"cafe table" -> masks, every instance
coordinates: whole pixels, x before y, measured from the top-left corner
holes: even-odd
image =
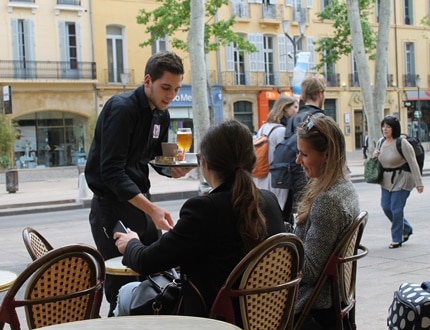
[[[8,290],[12,285],[16,279],[17,278],[17,274],[13,272],[4,270],[0,270],[0,292],[2,292]]]
[[[93,319],[60,324],[41,328],[39,329],[50,329],[54,330],[69,329],[77,329],[81,330],[88,329],[104,329],[118,329],[125,330],[129,329],[150,330],[168,330],[172,329],[177,330],[188,330],[192,329],[207,330],[229,330],[240,329],[235,325],[214,319],[197,317],[183,316],[160,315],[154,316],[147,315],[143,316],[129,316],[102,318]]]
[[[139,276],[139,273],[136,272],[130,268],[127,267],[122,264],[122,256],[118,256],[120,257],[117,257],[105,260],[105,264],[106,274],[112,275],[129,276]]]

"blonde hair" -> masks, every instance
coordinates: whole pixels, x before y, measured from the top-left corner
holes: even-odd
[[[281,95],[275,102],[271,110],[269,111],[266,122],[269,123],[280,123],[282,118],[284,117],[288,118],[289,117],[285,110],[286,108],[291,106],[292,105],[298,101],[294,98],[290,96],[286,95]]]
[[[346,161],[345,140],[342,132],[338,125],[331,117],[321,114],[316,115],[311,116],[300,125],[297,130],[297,135],[298,139],[305,140],[313,150],[320,152],[326,153],[327,159],[322,168],[320,177],[317,179],[314,178],[309,180],[298,206],[297,225],[305,223],[309,215],[311,207],[316,197],[321,193],[326,191],[340,179],[348,179]]]
[[[304,103],[310,101],[308,100],[315,101],[317,100],[318,93],[325,90],[326,88],[326,81],[323,75],[319,74],[311,74],[307,76],[306,76],[302,82],[301,87],[301,97]]]

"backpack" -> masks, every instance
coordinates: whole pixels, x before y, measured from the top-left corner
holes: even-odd
[[[253,143],[256,156],[256,164],[252,172],[252,176],[256,178],[263,178],[267,176],[269,172],[270,166],[268,159],[269,141],[269,137],[272,132],[277,128],[283,125],[276,125],[271,129],[267,135],[263,134],[259,137],[255,139]]]
[[[388,329],[402,329],[406,330],[419,329],[430,329],[430,282],[426,281],[421,284],[403,283],[395,293],[391,304],[388,311],[387,323]]]
[[[301,123],[309,116],[322,111],[316,108],[312,108],[288,119],[284,139],[275,148],[273,160],[270,167],[271,179],[271,186],[274,188],[289,189],[297,192],[301,191],[307,180],[301,165],[297,164],[296,161],[298,151],[297,148],[297,135],[295,131],[296,125],[293,123]]]
[[[420,170],[421,175],[422,175],[424,163],[425,153],[424,149],[420,141],[417,137],[412,137],[405,134],[401,134],[412,146],[414,150],[416,159],[417,162]],[[403,158],[405,158],[402,151],[401,144],[401,140],[397,138],[396,145],[397,149]],[[410,168],[408,163],[406,163],[403,168],[405,170],[410,172]]]

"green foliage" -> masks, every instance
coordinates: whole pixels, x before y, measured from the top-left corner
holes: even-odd
[[[320,70],[325,64],[330,65],[335,63],[344,55],[349,55],[352,51],[350,26],[349,23],[347,9],[345,1],[339,0],[331,0],[330,5],[326,6],[322,12],[317,13],[317,17],[323,22],[326,20],[333,21],[334,34],[326,38],[322,38],[316,42],[316,51],[320,53],[322,59],[315,69]],[[368,19],[369,15],[374,13],[374,6],[375,0],[359,0],[359,4],[361,20],[365,50],[371,60],[374,60],[376,56],[375,52],[376,50],[377,32],[372,29]]]
[[[15,124],[10,121],[4,114],[0,114],[0,167],[5,169],[11,165],[11,156],[13,152],[13,148],[15,140],[18,136],[18,132]]]
[[[169,40],[172,47],[186,51],[188,50],[188,46],[187,41],[176,37],[178,32],[188,33],[190,25],[190,0],[155,0],[162,4],[153,11],[148,11],[141,9],[137,18],[137,23],[145,26],[145,32],[149,34],[150,38],[138,45],[141,47],[150,46],[158,39],[169,35]],[[205,53],[219,49],[220,45],[224,46],[232,42],[236,44],[237,48],[243,50],[250,52],[255,52],[256,48],[253,44],[245,40],[231,29],[235,22],[234,16],[227,20],[216,20],[215,17],[218,9],[225,5],[229,4],[229,0],[208,0],[206,3],[205,44]]]
[[[430,27],[430,15],[426,15],[428,16],[424,16],[421,20],[421,23],[424,27],[427,32],[422,36],[426,39],[429,39],[428,35],[428,31]]]
[[[86,144],[85,142],[86,148],[86,152],[88,152],[94,137],[95,127],[96,127],[97,119],[98,118],[96,114],[94,114],[87,118],[86,131]]]

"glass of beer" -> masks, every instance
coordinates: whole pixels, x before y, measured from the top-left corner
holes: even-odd
[[[191,128],[178,128],[177,131],[177,143],[179,147],[183,152],[184,153],[190,150],[192,143],[192,133]]]

